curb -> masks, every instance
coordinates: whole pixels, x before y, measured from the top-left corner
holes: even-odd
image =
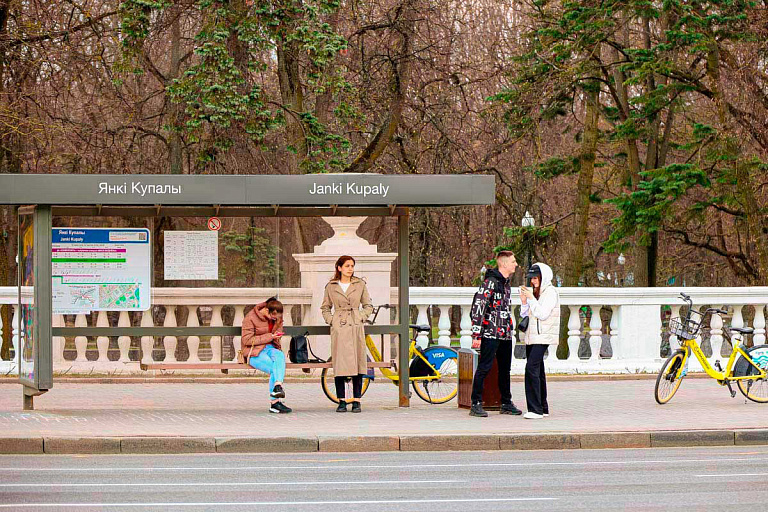
[[[37,454],[174,454],[197,453],[300,453],[315,452],[438,451],[605,449],[674,447],[768,445],[768,429],[750,430],[701,430],[679,431],[566,433],[472,434],[370,436],[238,437],[42,437],[0,437],[0,455]]]

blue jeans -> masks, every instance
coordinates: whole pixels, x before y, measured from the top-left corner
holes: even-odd
[[[249,359],[249,365],[270,375],[269,386],[268,393],[272,391],[276,382],[281,382],[284,380],[286,365],[285,357],[283,352],[272,345],[266,345],[258,355]]]

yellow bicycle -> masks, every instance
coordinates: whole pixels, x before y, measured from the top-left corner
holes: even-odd
[[[451,400],[457,395],[458,387],[458,352],[452,348],[443,346],[432,346],[423,350],[417,347],[415,336],[410,340],[409,353],[410,362],[409,369],[409,378],[414,390],[419,397],[430,404],[442,404]],[[333,368],[324,368],[321,374],[321,385],[326,396],[333,402],[339,403],[335,391]],[[383,357],[370,335],[366,335],[366,345],[370,355],[370,359],[377,362],[383,362]],[[397,373],[396,363],[392,361],[392,369],[386,368],[379,368],[382,374],[396,385],[398,385],[399,377]],[[374,315],[372,320],[365,322],[370,325],[374,323],[381,309],[390,309],[390,304],[374,307]],[[417,333],[422,332],[428,332],[431,328],[427,325],[419,325],[411,324],[408,326]],[[371,378],[365,378],[363,382],[362,392],[363,396],[370,385]],[[349,389],[346,396],[351,396]]]
[[[688,303],[688,311],[685,318],[670,320],[669,332],[678,337],[681,347],[666,360],[657,377],[655,389],[655,399],[660,405],[669,402],[679,388],[688,370],[688,363],[692,352],[710,377],[714,378],[722,386],[727,386],[733,398],[737,393],[730,384],[734,381],[743,395],[750,400],[760,403],[768,403],[768,344],[763,344],[747,348],[742,342],[742,335],[754,333],[752,328],[731,327],[724,331],[725,338],[730,342],[733,349],[724,371],[716,359],[714,370],[696,341],[703,317],[707,314],[725,314],[724,309],[710,308],[703,313],[693,309],[690,297],[681,292],[682,299]]]

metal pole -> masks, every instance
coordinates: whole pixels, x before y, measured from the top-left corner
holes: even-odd
[[[410,344],[408,324],[410,319],[409,304],[409,218],[407,210],[404,215],[398,216],[398,253],[400,260],[398,280],[399,284],[398,291],[399,340],[398,359],[399,407],[409,407],[409,350]]]

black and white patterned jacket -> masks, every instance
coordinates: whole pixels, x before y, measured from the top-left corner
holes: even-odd
[[[512,292],[509,280],[502,275],[497,269],[489,269],[486,274],[484,281],[475,295],[471,309],[472,331],[472,338],[493,338],[501,340],[512,340],[514,333],[514,323],[512,313],[511,296]]]

